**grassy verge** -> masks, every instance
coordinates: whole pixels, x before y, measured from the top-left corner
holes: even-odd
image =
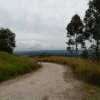
[[[0,81],[3,81],[16,76],[27,73],[36,69],[40,67],[40,66],[37,61],[32,59],[33,58],[23,57],[17,57],[4,52],[0,52]]]
[[[62,64],[69,66],[72,68],[75,74],[79,78],[82,80],[87,82],[91,84],[84,84],[84,86],[82,86],[83,95],[83,99],[81,100],[100,100],[100,87],[97,86],[100,86],[100,63],[97,64],[97,63],[90,60],[86,60],[79,58],[75,59],[77,58],[74,58],[70,57],[72,58],[64,57],[46,57],[48,58],[44,58],[36,59],[41,62],[41,61],[44,62],[50,62]]]
[[[84,92],[83,95],[83,99],[81,100],[100,100],[100,88],[92,85],[85,85],[83,89],[81,90]]]
[[[90,60],[85,60],[80,58],[76,58],[68,57],[70,58],[64,57],[48,57],[46,58],[40,58],[39,61],[52,62],[62,64],[71,66],[73,69],[73,70],[79,79],[80,78],[82,80],[87,82],[93,84],[100,86],[100,63],[97,63]]]

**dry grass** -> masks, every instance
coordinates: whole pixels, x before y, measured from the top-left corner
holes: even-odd
[[[89,82],[87,83],[95,84],[100,86],[100,63],[96,63],[95,61],[82,59],[83,58],[68,57],[46,57],[48,58],[43,58],[39,59],[39,61],[52,62],[61,64],[68,65],[72,67],[74,72],[76,73],[77,77],[84,81]]]
[[[82,59],[81,58],[67,57],[48,57],[46,58],[38,58],[37,60],[41,62],[41,61],[46,62],[50,62],[62,64],[66,65],[72,68],[75,74],[79,78],[82,80],[87,82],[91,84],[86,84],[82,87],[83,95],[83,99],[81,100],[100,100],[100,87],[97,86],[100,86],[100,63],[96,63],[95,61]]]
[[[84,86],[83,90],[84,94],[83,95],[83,99],[81,100],[100,100],[100,88],[92,85],[88,85]]]

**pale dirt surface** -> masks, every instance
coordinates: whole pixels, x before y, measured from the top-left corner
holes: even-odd
[[[70,68],[65,67],[61,65],[50,63],[41,63],[43,67],[37,71],[30,74],[28,74],[19,78],[18,78],[11,80],[5,82],[0,84],[0,100],[81,100],[82,96],[81,93],[81,88],[80,88],[82,84],[80,81],[75,78],[74,77]]]

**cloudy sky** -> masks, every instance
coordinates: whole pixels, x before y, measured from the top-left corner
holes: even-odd
[[[0,27],[10,28],[16,35],[16,44],[17,46],[15,50],[31,50],[50,49],[64,49],[66,48],[66,44],[65,43],[67,39],[66,38],[66,27],[69,22],[74,14],[78,13],[81,17],[82,19],[84,16],[84,14],[88,6],[87,5],[89,0],[0,0]]]

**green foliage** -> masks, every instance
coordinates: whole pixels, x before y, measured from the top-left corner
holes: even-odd
[[[66,65],[69,66],[67,65],[72,66],[70,67],[74,69],[72,70],[76,73],[77,77],[78,77],[84,81],[89,82],[87,83],[95,84],[100,86],[100,63],[98,63],[94,61],[88,59],[84,60],[86,59],[77,58],[77,59],[73,57],[68,57],[70,58],[66,57],[46,57],[48,58],[43,58],[39,59],[39,61],[52,62]]]
[[[100,11],[100,0],[93,0],[93,4],[96,8],[96,9]]]
[[[73,16],[70,23],[68,24],[66,30],[67,28],[67,36],[69,39],[68,43],[67,41],[68,48],[67,46],[67,50],[72,51],[75,49],[76,49],[76,54],[77,56],[78,44],[81,44],[81,46],[84,50],[83,55],[86,55],[85,49],[86,51],[86,45],[85,41],[88,40],[91,42],[92,46],[94,45],[95,48],[93,49],[93,53],[95,53],[96,60],[99,61],[100,57],[100,0],[90,0],[88,6],[89,4],[89,8],[86,11],[85,17],[84,20],[84,25],[80,18],[78,14],[77,16],[77,14]],[[76,47],[73,46],[75,45]]]
[[[84,20],[85,24],[85,30],[84,34],[85,38],[90,40],[94,39],[96,41],[95,46],[97,48],[93,49],[95,50],[95,55],[97,56],[97,60],[99,58],[100,46],[100,0],[93,0],[89,2],[89,7],[87,11],[86,12]]]
[[[2,28],[0,30],[0,51],[5,51],[9,53],[12,53],[15,46],[15,35],[12,31],[11,33],[11,30]]]
[[[24,74],[31,71],[36,69],[40,67],[39,66],[37,62],[37,61],[34,60],[30,58],[26,57],[17,57],[4,52],[0,52],[0,81],[3,81],[13,77],[16,76],[23,74]]]
[[[79,14],[78,16],[77,14],[73,16],[70,23],[68,24],[66,30],[67,28],[67,36],[69,39],[68,43],[67,41],[68,47],[72,48],[70,49],[71,51],[74,47],[75,44],[76,48],[75,46],[76,50],[76,54],[77,56],[78,44],[83,44],[84,41],[82,36],[83,32],[83,28],[84,26],[81,20]]]
[[[48,57],[49,56],[48,53],[44,52],[40,54],[39,57]]]

